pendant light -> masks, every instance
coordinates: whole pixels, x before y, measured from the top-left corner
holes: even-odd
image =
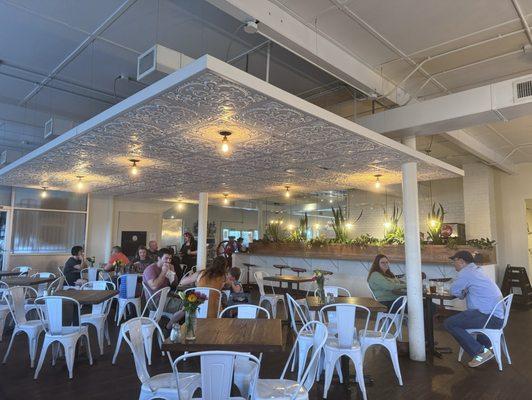
[[[228,193],[223,193],[224,199],[224,204],[227,204],[225,205],[229,204],[228,195]]]
[[[380,189],[382,184],[381,184],[380,180],[381,174],[377,174],[373,176],[376,178],[375,184],[375,188],[377,189]]]
[[[137,159],[129,159],[129,160],[132,164],[130,168],[130,174],[134,176],[137,176],[139,172],[137,165],[138,161],[139,162],[141,161]]]
[[[40,197],[44,199],[48,197],[47,188],[48,187],[44,186],[42,188],[41,194],[40,192]]]
[[[82,182],[83,176],[77,176],[78,181],[76,185],[76,189],[79,191],[83,190],[84,186],[84,183]]]
[[[285,186],[286,189],[285,196],[287,198],[291,197],[290,196],[290,190],[289,192],[290,186]]]
[[[221,149],[222,153],[226,155],[229,153],[230,149],[228,138],[232,133],[229,131],[220,131],[219,134],[223,137],[222,140]]]

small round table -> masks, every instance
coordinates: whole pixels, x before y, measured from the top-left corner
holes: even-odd
[[[308,272],[307,271],[307,269],[298,267],[291,267],[291,270],[294,272],[296,272],[298,277],[300,277],[300,273]],[[299,284],[299,282],[298,281],[296,286],[298,291],[300,289]]]
[[[283,269],[291,268],[287,265],[278,264],[274,264],[273,267],[278,269],[279,271],[279,276],[283,275]],[[282,287],[282,282],[279,282],[279,287]]]

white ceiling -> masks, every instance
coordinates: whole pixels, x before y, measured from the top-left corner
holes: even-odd
[[[419,166],[418,180],[430,180],[460,176],[460,170],[409,148],[298,98],[221,61],[206,56],[163,79],[35,151],[0,170],[0,184],[73,190],[77,175],[81,175],[90,192],[166,199],[195,198],[200,191],[211,192],[220,197],[224,191],[230,193],[232,198],[254,198],[284,192],[287,184],[293,193],[350,188],[368,188],[374,185],[374,174],[382,174],[381,180],[385,185],[401,183],[401,166],[404,162],[417,161]],[[220,153],[220,130],[231,130],[230,142],[234,150],[228,158]],[[137,178],[129,175],[129,158],[140,158],[141,175]]]
[[[203,0],[138,0],[61,71],[52,81],[27,103],[20,102],[48,74],[122,4],[124,0],[41,0],[0,0],[0,103],[0,150],[9,149],[17,155],[24,154],[44,143],[42,126],[50,116],[60,116],[76,122],[84,121],[144,88],[141,84],[116,78],[120,75],[135,77],[137,56],[156,42],[196,58],[208,53],[224,60],[230,43],[229,59],[266,40],[259,35],[249,35],[239,31],[233,35],[240,22]],[[379,73],[399,83],[422,62],[423,66],[401,85],[410,93],[417,95],[420,100],[532,72],[532,55],[518,51],[529,42],[510,0],[270,0],[334,41]],[[317,93],[334,85],[335,79],[278,46],[272,46],[271,83],[293,94]],[[527,140],[527,122],[517,121],[470,128],[469,132],[505,155]],[[469,154],[440,138],[430,154],[459,166]],[[248,72],[263,79],[265,71],[265,49],[252,54],[248,61]],[[515,163],[532,161],[532,147],[525,146],[513,152],[509,159]],[[528,22],[532,24],[532,0],[518,0]],[[245,58],[234,64],[244,70]]]

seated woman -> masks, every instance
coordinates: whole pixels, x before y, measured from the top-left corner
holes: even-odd
[[[190,285],[194,284],[198,287],[205,287],[222,290],[226,282],[227,263],[225,257],[219,256],[214,258],[211,264],[204,270],[199,271],[186,277],[181,280],[180,285]],[[208,297],[208,318],[216,318],[218,313],[219,293],[211,293]],[[181,310],[174,314],[168,323],[166,328],[171,329],[173,324],[183,319],[185,313]]]
[[[375,258],[370,269],[367,280],[370,287],[376,299],[381,303],[390,309],[391,306],[396,299],[402,295],[398,293],[393,293],[396,291],[406,290],[406,284],[398,279],[390,270],[388,257],[382,254],[378,254]],[[389,310],[392,312],[396,310]]]
[[[134,268],[132,272],[139,273],[143,273],[147,266],[153,263],[153,259],[148,256],[148,251],[146,247],[142,245],[138,247],[137,253],[135,257],[131,262],[131,266]]]
[[[228,300],[228,306],[243,303],[248,303],[249,301],[247,293],[244,293],[243,286],[239,280],[241,275],[241,270],[237,267],[232,267],[227,274],[226,283],[223,289],[230,290],[230,294]]]

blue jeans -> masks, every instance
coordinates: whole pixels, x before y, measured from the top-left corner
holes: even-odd
[[[484,351],[484,348],[488,348],[492,345],[489,340],[485,335],[479,334],[476,339],[473,335],[469,334],[466,329],[482,328],[490,315],[484,314],[477,310],[466,310],[450,317],[445,320],[444,325],[445,329],[449,332],[466,352],[473,357]],[[497,329],[502,327],[503,320],[492,316],[487,328]]]

